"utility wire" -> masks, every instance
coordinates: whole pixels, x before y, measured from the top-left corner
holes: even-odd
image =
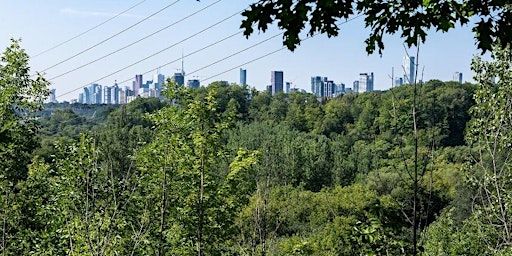
[[[127,69],[140,63],[165,51],[196,36],[233,17],[239,14],[241,12],[237,12],[228,17],[223,19],[216,23],[211,25],[200,31],[188,37],[165,48],[157,52],[146,57],[131,64],[113,72],[98,79],[97,79],[90,83],[84,85],[73,90],[67,92],[56,97],[58,98],[76,91],[81,89],[96,81],[102,80]],[[217,41],[182,57],[187,57],[197,53],[215,45],[226,40],[244,32],[242,31],[237,32]],[[168,65],[180,59],[178,59],[161,66],[160,67]],[[147,73],[155,70],[153,69]],[[124,81],[120,83],[127,82]]]
[[[144,75],[149,73],[159,68],[167,66],[173,63],[177,62],[183,58],[191,56],[196,54],[213,46],[229,39],[233,37],[243,33],[243,31],[239,31],[217,41],[199,49],[183,56],[172,61],[166,63],[162,65],[158,66],[158,68],[154,68],[143,73],[142,74]],[[134,78],[129,78],[127,79],[122,81],[117,84],[122,84],[129,81],[133,79]]]
[[[94,81],[60,95],[55,98],[57,98],[71,93],[79,90],[87,86],[92,83],[109,77],[124,70],[137,64],[158,54],[182,42],[201,32],[199,32],[185,39],[162,50],[145,58],[138,61]],[[251,60],[242,64],[219,73],[202,80],[200,81],[205,81],[215,77],[233,70],[242,66],[253,62],[268,56],[276,53],[286,48],[284,45],[283,47]],[[236,53],[215,62],[204,67],[199,69],[203,69],[240,53],[246,50],[246,49],[254,47],[275,37],[283,34],[285,32],[281,32],[271,37],[259,42]],[[234,36],[243,32],[244,31],[240,31],[216,42],[206,46],[187,55],[188,56],[194,54],[212,46]],[[339,26],[345,24],[362,16],[363,15],[357,15],[357,16],[337,24]],[[307,40],[316,36],[318,33],[300,40],[300,42]],[[158,66],[161,67],[177,61],[178,59],[164,65]],[[128,81],[131,79],[120,82],[120,84]],[[195,70],[188,74],[190,74],[200,70]],[[147,73],[151,72],[153,70],[146,72]],[[229,17],[225,19],[224,20],[228,19]],[[214,26],[215,24],[211,26],[210,27]]]
[[[142,0],[129,8],[106,20],[87,30],[58,44],[43,51],[33,56],[31,56],[31,59],[35,58],[46,53],[59,47],[77,38],[82,36],[95,29],[122,15],[138,6],[143,3],[147,1],[146,0]]]
[[[285,32],[281,32],[270,37],[257,43],[243,49],[239,51],[225,57],[207,65],[188,73],[190,75],[199,71],[203,70],[216,64],[230,58],[248,50],[253,48],[266,42],[274,38],[283,34]]]
[[[182,0],[177,0],[166,6],[154,13],[146,17],[130,26],[103,40],[83,50],[78,53],[71,56],[41,71],[41,73],[43,73],[49,70],[70,60],[94,48],[104,43],[121,34],[138,25],[152,17],[160,13],[181,1]]]
[[[274,54],[283,50],[287,48],[284,46],[280,48],[263,55],[248,61],[244,63],[231,68],[201,80],[200,82],[206,81],[218,76],[226,73],[239,68],[246,65],[261,59]],[[343,22],[338,23],[337,25],[339,26],[345,24],[362,16],[363,15],[359,15],[354,17]],[[225,59],[230,57],[232,56],[229,56],[221,60],[215,62],[192,72],[191,73],[201,70]],[[318,33],[313,35],[312,35],[300,40],[300,42],[302,42],[312,38],[319,34]]]
[[[127,48],[147,39],[152,36],[161,32],[179,23],[188,19],[201,12],[222,1],[224,0],[216,0],[218,1],[212,3],[209,5],[186,16],[179,20],[172,23],[142,38],[120,48],[103,56],[93,60],[87,63],[53,77],[49,79],[50,81],[61,77],[73,72],[90,65],[96,62],[106,58]],[[240,12],[237,13],[233,15],[233,16],[240,13]]]

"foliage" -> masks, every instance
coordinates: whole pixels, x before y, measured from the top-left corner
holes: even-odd
[[[512,38],[508,32],[512,27],[511,18],[512,10],[508,4],[502,1],[495,0],[473,1],[468,0],[460,1],[451,0],[447,1],[403,1],[395,0],[387,1],[349,0],[344,1],[324,0],[300,0],[296,1],[286,0],[260,0],[252,4],[249,9],[243,12],[244,19],[241,25],[246,36],[252,35],[256,24],[258,30],[266,31],[269,25],[276,21],[278,27],[284,31],[283,42],[290,50],[294,50],[301,41],[300,37],[302,30],[307,30],[308,35],[314,35],[318,33],[326,34],[330,37],[339,35],[341,25],[340,20],[346,20],[353,17],[363,16],[365,20],[365,27],[370,28],[370,34],[366,41],[366,52],[373,53],[377,48],[380,54],[384,48],[384,35],[399,33],[409,47],[425,42],[428,30],[433,29],[444,32],[454,29],[458,24],[463,25],[468,24],[472,18],[478,19],[473,28],[478,47],[484,52],[491,50],[493,43],[499,43],[502,48],[508,45]]]

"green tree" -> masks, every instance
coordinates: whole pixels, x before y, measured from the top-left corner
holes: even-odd
[[[426,40],[428,30],[433,29],[444,32],[454,29],[457,24],[465,25],[473,18],[478,20],[473,28],[478,46],[484,52],[491,49],[492,43],[498,43],[503,47],[509,44],[512,40],[512,36],[508,33],[512,28],[511,16],[512,10],[506,1],[493,0],[474,1],[470,0],[458,1],[454,0],[444,1],[407,1],[393,0],[387,1],[349,0],[342,1],[328,0],[300,0],[296,1],[284,0],[259,0],[250,5],[250,9],[243,12],[244,19],[241,25],[246,36],[252,35],[256,24],[258,30],[267,31],[268,25],[276,21],[279,28],[284,30],[283,43],[292,51],[302,40],[298,37],[307,26],[309,36],[318,33],[326,34],[330,37],[339,35],[340,29],[339,19],[347,19],[360,15],[364,17],[366,27],[370,29],[370,34],[366,41],[366,52],[373,53],[377,48],[380,54],[384,48],[384,35],[399,33],[408,46],[416,45]]]

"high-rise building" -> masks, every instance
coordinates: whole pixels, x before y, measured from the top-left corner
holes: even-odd
[[[192,79],[194,80],[188,80],[187,83],[187,87],[189,88],[196,89],[200,87],[200,81],[196,79]]]
[[[315,77],[311,77],[311,92],[317,97],[324,97],[324,91],[323,78],[320,76],[313,76]]]
[[[172,81],[181,86],[185,85],[184,84],[184,77],[183,73],[174,73],[174,75],[172,77]]]
[[[135,75],[135,79],[133,89],[134,93],[135,91],[135,96],[138,96],[139,91],[143,86],[143,76],[141,75]]]
[[[113,91],[113,87],[105,86],[103,89],[103,103],[106,104],[113,104],[113,94],[112,96]]]
[[[57,103],[56,96],[56,89],[51,89],[50,92],[49,98],[49,102],[53,103]]]
[[[404,83],[404,82],[403,78],[399,77],[400,78],[396,78],[395,81],[395,87],[398,87],[403,85]]]
[[[290,93],[291,82],[286,82],[285,85],[285,93],[288,93],[286,94]]]
[[[366,73],[360,73],[359,81],[358,86],[358,90],[357,92],[361,93],[365,92],[369,92],[373,91],[374,86],[373,83],[374,79],[374,75],[372,71],[370,74]]]
[[[405,56],[403,59],[404,79],[404,83],[409,84],[413,84],[416,82],[415,79],[415,57]]]
[[[283,92],[284,78],[284,76],[283,71],[271,71],[271,81],[272,91],[272,95],[274,95],[280,92]]]
[[[460,83],[463,83],[463,73],[459,72],[455,72],[453,77],[453,81],[456,81]]]
[[[357,80],[353,82],[353,92],[358,93],[359,93],[359,81]]]
[[[240,85],[247,85],[247,70],[245,69],[240,68]]]

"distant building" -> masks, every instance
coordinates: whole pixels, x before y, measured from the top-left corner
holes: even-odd
[[[247,85],[247,70],[245,69],[240,68],[240,85]]]
[[[284,78],[284,76],[283,71],[272,71],[271,74],[271,81],[272,91],[272,95],[274,95],[280,92],[283,92]]]
[[[344,93],[345,84],[341,83],[337,84],[333,81],[328,79],[328,77],[314,76],[315,77],[311,77],[311,91],[316,97],[321,98],[319,97],[326,98],[332,98]]]
[[[455,72],[453,77],[453,81],[458,81],[459,83],[463,83],[463,73],[459,72]]]
[[[192,79],[194,80],[188,80],[187,83],[187,87],[189,88],[196,89],[200,87],[200,81],[196,79]]]
[[[357,92],[361,93],[366,92],[370,92],[374,90],[374,75],[372,71],[370,74],[366,73],[360,73],[359,81],[358,86],[358,90]]]
[[[286,94],[290,93],[291,82],[286,82],[285,85],[285,93],[288,93]]]
[[[56,89],[51,89],[50,92],[49,98],[49,102],[53,103],[57,103],[56,96]]]
[[[404,82],[403,78],[399,77],[400,78],[396,78],[395,81],[395,87],[398,87],[403,85],[404,83]]]
[[[357,80],[353,82],[353,92],[358,93],[359,93],[359,81]]]
[[[135,75],[135,80],[133,86],[133,91],[134,91],[136,95],[134,96],[137,96],[139,92],[140,88],[144,87],[143,86],[143,76],[141,75]]]
[[[414,84],[415,82],[415,57],[405,56],[403,59],[404,79],[404,81],[403,82],[407,84]]]
[[[184,84],[184,74],[182,73],[174,73],[174,74],[171,79],[172,81],[181,86],[185,85]]]

